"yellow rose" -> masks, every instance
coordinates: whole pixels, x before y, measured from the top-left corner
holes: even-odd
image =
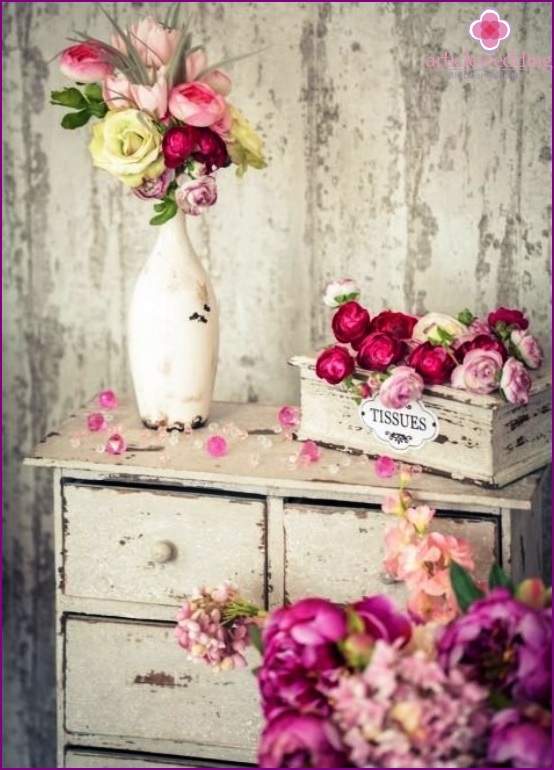
[[[262,140],[251,125],[235,106],[230,105],[232,119],[232,123],[230,133],[232,140],[227,147],[228,152],[232,162],[238,166],[237,171],[237,176],[242,176],[246,171],[248,166],[258,169],[265,168],[267,164],[263,155],[263,144]]]
[[[162,137],[152,120],[148,116],[136,109],[126,109],[118,111],[110,111],[101,122],[93,126],[93,137],[89,147],[94,165],[108,172],[130,187],[139,187],[145,180],[156,179],[165,169],[162,151]]]

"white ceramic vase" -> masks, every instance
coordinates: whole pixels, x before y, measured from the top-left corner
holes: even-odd
[[[128,319],[128,344],[131,375],[140,417],[148,427],[184,428],[187,424],[197,429],[207,421],[211,404],[218,360],[219,338],[219,314],[216,300],[210,280],[191,244],[186,227],[186,217],[180,210],[175,217],[160,226],[156,242],[137,279],[132,295]]]

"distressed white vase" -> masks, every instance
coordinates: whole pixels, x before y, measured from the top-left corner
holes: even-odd
[[[132,295],[128,319],[128,343],[130,368],[139,414],[144,423],[149,427],[183,428],[187,425],[199,428],[208,419],[213,393],[218,360],[219,338],[219,313],[211,282],[192,246],[187,232],[185,215],[179,211],[175,217],[160,226],[156,242],[137,279]]]

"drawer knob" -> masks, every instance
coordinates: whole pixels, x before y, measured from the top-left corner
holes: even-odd
[[[177,554],[177,550],[174,544],[166,540],[164,540],[155,542],[151,551],[151,561],[160,564],[166,563],[174,559]]]

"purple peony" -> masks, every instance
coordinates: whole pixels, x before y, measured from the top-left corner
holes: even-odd
[[[505,709],[494,716],[491,723],[492,730],[489,742],[487,758],[490,762],[503,767],[526,768],[544,768],[551,767],[552,753],[551,722],[551,714],[544,711],[539,711],[535,708],[531,707],[521,711],[515,708]]]
[[[339,732],[333,723],[326,719],[292,712],[286,712],[267,723],[261,737],[258,762],[260,768],[342,768],[351,767],[343,748]]]
[[[552,643],[551,610],[535,610],[513,598],[506,588],[495,588],[484,598],[473,603],[466,614],[453,621],[445,630],[438,643],[439,660],[447,671],[460,667],[471,678],[496,691],[520,701],[534,701],[545,705],[550,701],[552,673],[551,658]]]
[[[375,640],[380,639],[391,643],[397,639],[409,640],[412,632],[412,626],[410,621],[404,613],[399,612],[394,603],[389,597],[382,595],[377,595],[369,597],[365,597],[350,606],[362,620],[365,632]]]
[[[265,627],[263,636],[264,654],[259,679],[264,714],[270,720],[289,708],[307,714],[327,715],[329,710],[326,693],[334,681],[334,674],[341,665],[342,660],[336,643],[345,637],[347,625],[345,610],[325,599],[311,598],[300,601],[289,608],[280,609],[271,615]]]

